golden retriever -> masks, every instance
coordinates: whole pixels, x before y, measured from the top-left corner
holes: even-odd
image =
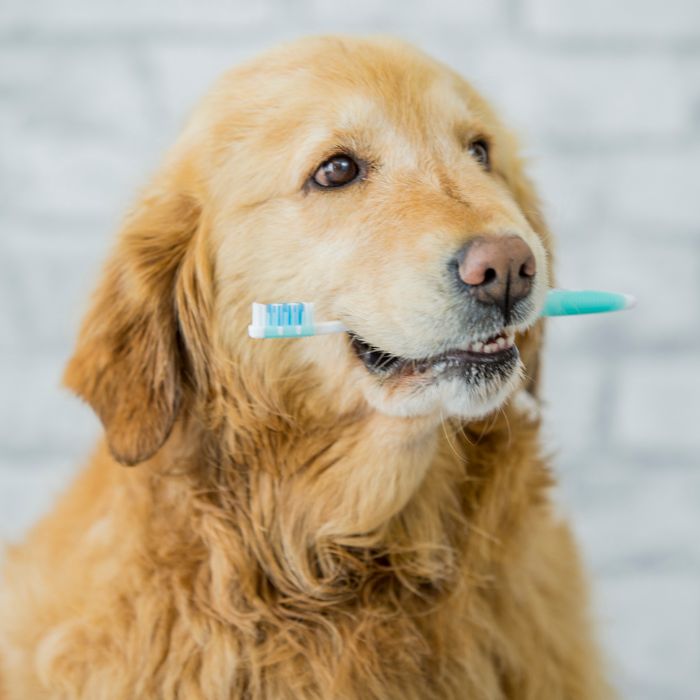
[[[486,102],[456,73],[396,40],[327,37],[302,40],[276,49],[226,74],[200,105],[154,179],[126,220],[65,374],[65,383],[93,407],[106,434],[87,467],[53,511],[6,557],[0,613],[0,696],[7,699],[399,699],[604,698],[609,691],[588,618],[585,581],[569,529],[556,517],[549,494],[553,479],[542,453],[538,419],[517,396],[536,402],[541,332],[536,312],[551,281],[551,241],[513,140]],[[351,332],[302,339],[252,340],[246,332],[252,302],[314,301],[318,317],[341,320]]]

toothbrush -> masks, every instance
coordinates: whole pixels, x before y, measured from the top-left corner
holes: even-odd
[[[330,321],[316,322],[313,303],[284,303],[268,304],[252,303],[252,322],[248,329],[249,336],[253,338],[292,338],[343,332],[347,329],[341,321]],[[547,294],[541,316],[560,316],[590,314],[617,311],[631,308],[636,305],[636,299],[630,295],[603,291],[550,289]]]
[[[590,290],[577,290],[549,289],[541,315],[547,317],[601,313],[624,310],[636,306],[636,298],[628,294]]]
[[[249,336],[253,338],[276,338],[301,337],[342,332],[348,329],[339,321],[314,322],[314,303],[284,303],[268,304],[252,303],[252,322],[248,329]]]

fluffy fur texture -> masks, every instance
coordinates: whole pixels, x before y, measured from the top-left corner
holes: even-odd
[[[457,75],[408,46],[394,41],[322,37],[285,46],[228,73],[205,99],[124,226],[66,372],[65,382],[94,408],[105,426],[105,441],[59,504],[6,559],[0,614],[0,697],[8,699],[253,699],[604,698],[608,693],[587,618],[585,586],[575,546],[550,504],[551,473],[541,452],[538,416],[531,401],[510,401],[516,388],[536,396],[541,327],[532,313],[517,326],[522,367],[495,385],[472,388],[454,381],[377,380],[358,359],[345,335],[285,341],[252,341],[245,336],[251,301],[314,300],[322,317],[339,318],[373,344],[399,356],[426,357],[462,343],[471,330],[446,279],[445,262],[473,235],[514,230],[529,243],[537,258],[539,283],[532,295],[544,293],[551,243],[512,138],[485,102]],[[319,191],[308,182],[318,164],[337,151],[352,152],[366,167],[366,178],[337,191]],[[464,148],[475,134],[490,139],[494,170],[486,173]]]

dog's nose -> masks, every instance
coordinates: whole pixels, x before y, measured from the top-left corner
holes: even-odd
[[[536,272],[536,263],[532,251],[526,242],[518,235],[507,235],[503,236],[489,235],[474,238],[460,251],[458,273],[460,281],[469,288],[470,292],[482,303],[495,305],[501,308],[507,321],[513,304],[527,296],[530,292]]]

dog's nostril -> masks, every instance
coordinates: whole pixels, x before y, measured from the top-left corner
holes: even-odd
[[[487,284],[493,281],[497,278],[497,273],[493,268],[489,268],[484,271],[482,284]]]
[[[470,295],[484,304],[494,305],[503,309],[504,316],[508,317],[513,304],[524,298],[530,293],[536,273],[536,263],[534,255],[528,244],[519,235],[487,235],[474,237],[457,255],[458,265],[458,277],[464,290],[468,291]]]
[[[533,255],[530,255],[524,263],[520,266],[519,273],[520,278],[531,278],[535,276],[536,268],[535,260]]]

